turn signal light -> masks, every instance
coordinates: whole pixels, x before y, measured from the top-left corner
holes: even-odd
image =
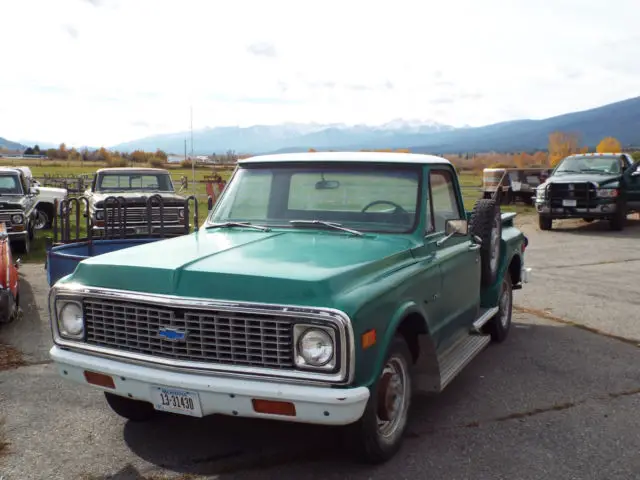
[[[99,386],[107,388],[115,389],[115,384],[113,379],[111,376],[100,373],[88,371],[84,371],[84,376],[88,383]]]
[[[269,400],[256,399],[252,399],[253,408],[255,412],[259,413],[268,414],[290,416],[296,416],[296,412],[295,405],[290,402],[273,401]]]

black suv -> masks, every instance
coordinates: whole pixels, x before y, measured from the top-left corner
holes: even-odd
[[[557,165],[548,179],[536,189],[536,198],[535,203],[539,218],[539,226],[541,230],[551,230],[553,219],[581,218],[588,222],[598,219],[607,219],[612,230],[623,230],[628,214],[640,211],[640,172],[639,163],[634,161],[630,155],[625,153],[588,153],[568,156]]]
[[[0,223],[5,223],[12,247],[19,253],[25,254],[30,252],[30,243],[34,235],[38,189],[31,186],[29,181],[21,170],[8,167],[0,167]]]

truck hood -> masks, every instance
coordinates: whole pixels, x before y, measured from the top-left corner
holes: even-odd
[[[338,293],[344,293],[364,281],[369,281],[404,262],[414,263],[410,248],[415,244],[407,236],[371,235],[358,237],[331,232],[303,231],[287,231],[209,230],[202,229],[192,234],[133,247],[101,255],[81,261],[74,273],[63,282],[76,282],[82,285],[150,293],[235,301],[307,305],[329,305]]]
[[[158,193],[163,198],[165,206],[169,204],[178,204],[183,205],[185,197],[173,192],[111,192],[107,193],[97,192],[91,194],[93,204],[100,207],[105,199],[112,196],[125,198],[131,204],[143,206],[145,205],[148,198]]]
[[[617,182],[622,177],[619,175],[612,175],[588,173],[581,174],[569,174],[555,175],[550,177],[538,187],[544,187],[551,183],[577,183],[592,182],[600,186],[605,186]]]
[[[17,209],[23,209],[25,204],[26,197],[23,195],[0,195],[0,211],[4,210]]]

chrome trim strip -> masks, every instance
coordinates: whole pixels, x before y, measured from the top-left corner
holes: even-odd
[[[259,379],[270,378],[286,379],[299,382],[344,385],[352,382],[355,374],[355,343],[351,320],[347,314],[337,309],[288,305],[225,301],[220,300],[152,294],[86,286],[75,283],[67,283],[60,285],[54,285],[49,291],[49,307],[50,321],[54,344],[77,351],[89,352],[102,356],[115,357],[133,363],[143,364],[149,366],[155,365],[174,370],[208,373]],[[325,326],[327,322],[336,326],[339,336],[339,354],[340,368],[338,372],[330,374],[317,371],[291,369],[287,370],[215,364],[162,358],[158,357],[91,345],[80,342],[63,339],[58,331],[55,304],[56,297],[60,296],[75,300],[83,296],[116,300],[127,300],[176,308],[185,308],[269,315],[276,315],[299,318],[304,323],[315,322]]]

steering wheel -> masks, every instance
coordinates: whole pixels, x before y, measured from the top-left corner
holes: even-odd
[[[395,207],[394,214],[403,213],[407,213],[407,212],[403,207],[396,203],[388,200],[378,200],[370,203],[364,207],[361,211],[363,213],[369,208],[375,205],[382,204],[387,204],[391,205]]]

